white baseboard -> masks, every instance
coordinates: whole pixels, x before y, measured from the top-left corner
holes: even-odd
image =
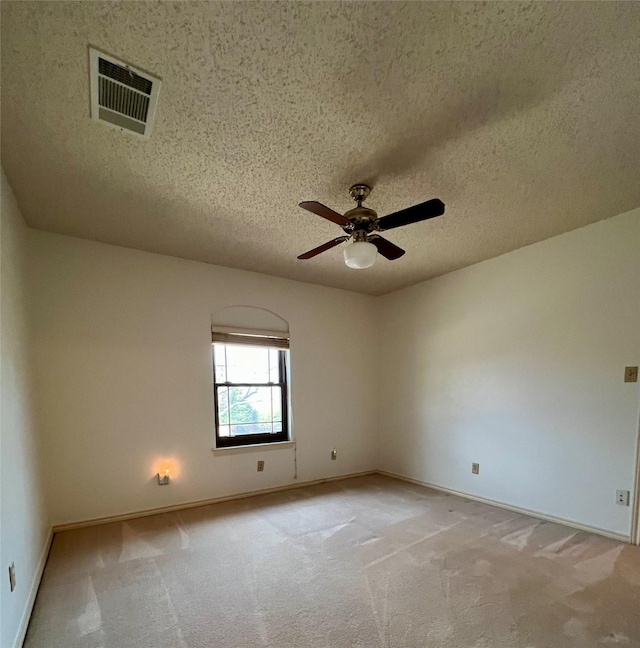
[[[53,538],[53,529],[50,529],[40,555],[39,561],[30,586],[29,595],[18,630],[14,644],[14,648],[22,648],[26,635],[29,623],[44,570],[51,546]]]
[[[376,474],[376,470],[365,471],[302,482],[297,482],[275,487],[244,492],[236,494],[188,502],[126,513],[117,515],[93,518],[53,526],[53,533],[106,523],[122,521],[148,516],[203,506],[228,501],[243,499],[255,496],[306,487],[312,486],[324,483],[342,480],[369,475]]]
[[[404,481],[436,490],[470,500],[476,501],[533,517],[549,521],[580,530],[585,531],[628,543],[630,543],[631,539],[630,535],[622,534],[605,529],[588,525],[572,520],[543,513],[539,511],[527,509],[499,501],[451,489],[434,484],[411,478],[398,474],[381,470],[377,470],[378,474]]]
[[[259,495],[272,493],[317,485],[323,483],[342,480],[374,474],[378,474],[443,492],[470,500],[476,501],[533,517],[542,519],[628,543],[631,543],[631,536],[596,527],[565,518],[558,517],[534,510],[522,508],[508,503],[454,490],[435,484],[407,477],[403,475],[383,470],[372,470],[289,484],[271,488],[248,491],[231,495],[130,512],[123,514],[93,518],[53,526],[52,533],[106,523],[122,521],[164,513],[171,512],[228,501],[243,499]]]

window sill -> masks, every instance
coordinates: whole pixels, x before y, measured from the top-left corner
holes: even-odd
[[[294,448],[297,443],[294,441],[285,441],[281,442],[256,444],[244,446],[235,446],[212,449],[214,456],[219,456],[252,452],[265,451],[281,449]]]

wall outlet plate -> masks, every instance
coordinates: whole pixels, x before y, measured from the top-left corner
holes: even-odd
[[[265,463],[263,460],[259,460],[257,463],[257,471],[259,472],[263,472]]]
[[[638,366],[626,366],[625,369],[625,376],[624,381],[629,383],[638,381]]]
[[[337,449],[335,448],[333,448],[331,452],[331,460],[336,460],[337,458]]]
[[[626,490],[616,490],[616,504],[623,506],[629,506],[630,498],[630,491]]]
[[[169,475],[166,474],[162,474],[162,476],[159,472],[157,475],[158,483],[160,485],[168,485],[170,479]]]
[[[472,463],[472,473],[477,475],[478,473],[479,475],[479,463]]]
[[[9,571],[10,591],[13,592],[16,586],[15,569],[15,567],[14,562],[11,562],[8,569]]]

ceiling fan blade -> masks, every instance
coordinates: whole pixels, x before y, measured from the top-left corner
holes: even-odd
[[[377,248],[379,253],[391,261],[399,258],[405,254],[405,250],[399,247],[390,241],[380,236],[374,234],[369,236],[368,240]]]
[[[377,219],[376,224],[378,230],[383,231],[414,223],[439,216],[443,214],[445,210],[445,205],[440,199],[433,199],[428,201],[414,206],[388,215],[381,218]]]
[[[335,223],[341,226],[345,226],[350,224],[349,219],[335,211],[316,201],[306,201],[299,204],[300,207]]]
[[[309,259],[321,253],[334,247],[347,240],[350,236],[341,236],[313,249],[306,252],[298,256],[297,258],[303,260]]]

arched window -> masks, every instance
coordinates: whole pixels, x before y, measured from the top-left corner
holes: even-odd
[[[212,328],[216,444],[216,448],[241,446],[288,441],[290,437],[289,422],[289,333],[286,321],[270,312],[250,307],[232,307],[218,313],[213,317]],[[271,328],[255,328],[257,324]]]

